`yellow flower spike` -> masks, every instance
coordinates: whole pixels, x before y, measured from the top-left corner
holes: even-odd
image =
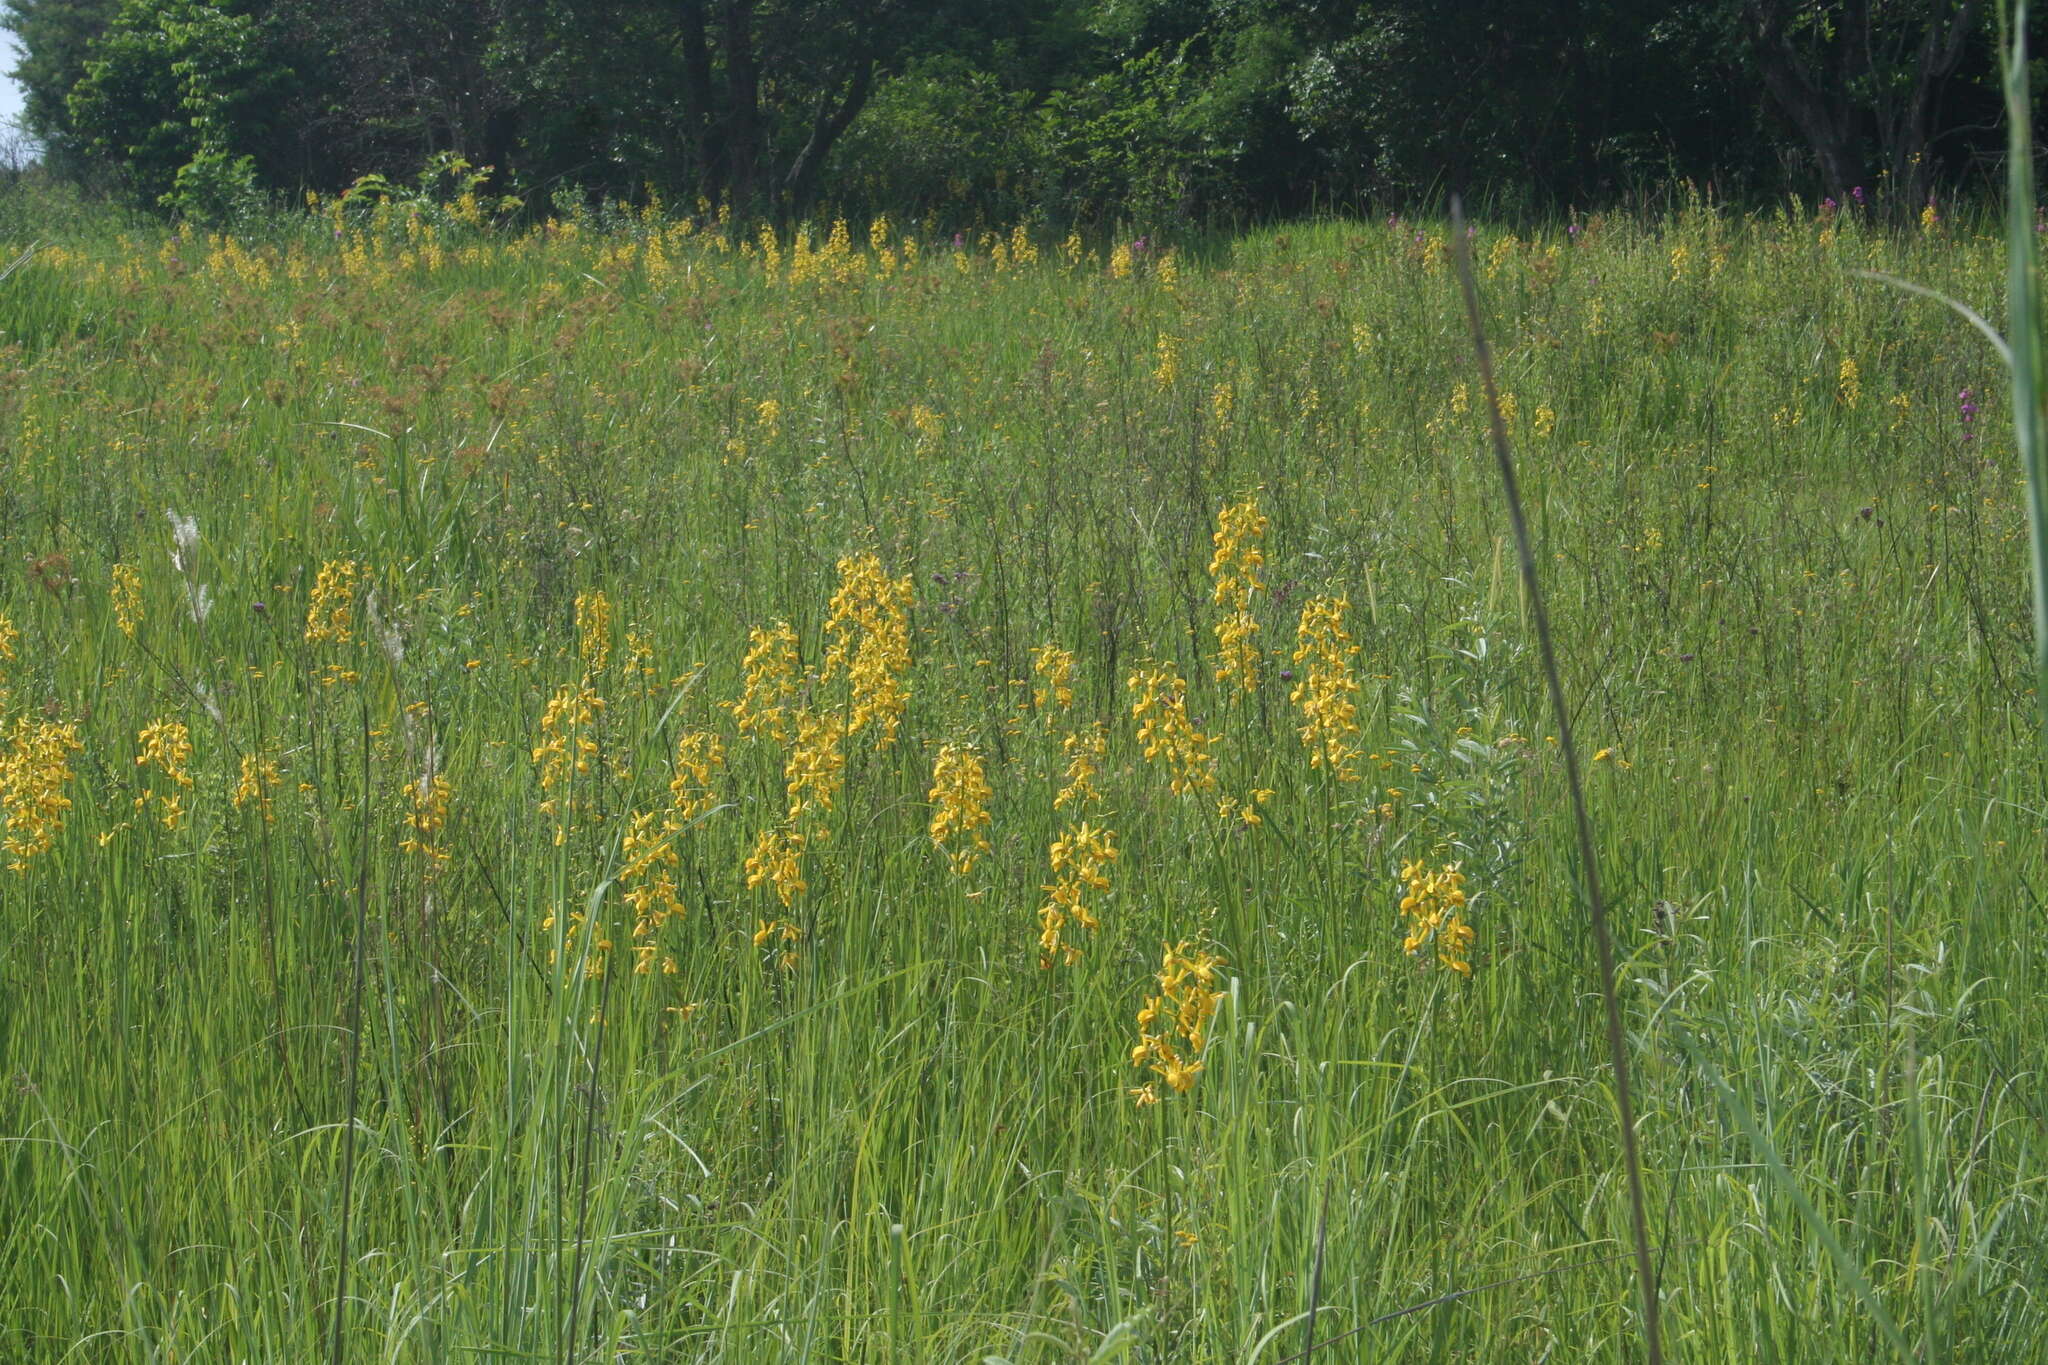
[[[675,775],[670,783],[671,805],[668,828],[674,832],[708,815],[718,804],[714,773],[724,767],[726,757],[723,739],[712,731],[691,730],[678,735],[674,759]]]
[[[907,575],[891,578],[884,572],[878,556],[868,553],[838,560],[839,585],[832,598],[824,630],[828,641],[820,679],[827,682],[842,673],[848,677],[851,697],[846,732],[850,737],[873,725],[875,749],[891,745],[910,699],[906,679],[911,663],[908,611],[913,604],[912,579]]]
[[[749,634],[749,646],[742,663],[744,678],[742,697],[726,704],[740,734],[769,738],[779,742],[787,739],[787,708],[797,694],[798,659],[796,634],[787,622],[778,621],[773,627],[753,627]]]
[[[964,876],[972,869],[976,851],[987,852],[990,847],[984,828],[992,821],[986,805],[992,794],[979,755],[968,745],[943,744],[934,765],[932,786],[928,795],[934,809],[928,828],[934,846],[946,854],[954,874]],[[948,848],[949,842],[965,837],[965,847]]]
[[[356,562],[345,560],[330,560],[319,569],[309,601],[303,638],[308,644],[327,643],[339,645],[350,643],[354,637],[352,632],[354,605],[360,570]]]
[[[1300,709],[1306,722],[1298,733],[1310,753],[1310,766],[1327,770],[1339,781],[1357,781],[1359,776],[1355,764],[1360,752],[1354,743],[1359,733],[1355,696],[1360,687],[1351,660],[1359,652],[1343,625],[1349,602],[1342,598],[1319,596],[1304,604],[1297,629],[1297,645],[1291,660],[1304,670],[1290,694],[1290,701]]]
[[[563,806],[562,797],[578,775],[590,772],[590,760],[600,749],[592,735],[606,702],[587,685],[560,685],[545,707],[540,725],[541,741],[530,752],[544,797],[537,808],[555,822],[554,843],[562,846],[578,812]]]
[[[830,811],[844,783],[845,759],[843,741],[850,729],[837,713],[820,714],[807,707],[797,711],[795,736],[785,763],[787,822],[793,826],[816,806]]]
[[[1255,497],[1222,507],[1212,539],[1215,551],[1207,569],[1213,581],[1213,602],[1226,613],[1213,627],[1219,645],[1215,673],[1217,682],[1235,681],[1241,691],[1251,692],[1257,687],[1259,650],[1253,639],[1260,629],[1251,612],[1252,595],[1264,588],[1258,575],[1264,564],[1262,542],[1269,520],[1259,511]]]
[[[1107,730],[1098,721],[1090,729],[1069,734],[1062,740],[1062,751],[1067,760],[1063,776],[1063,784],[1053,802],[1055,811],[1070,805],[1099,805],[1104,797],[1096,782],[1106,758],[1107,746]]]
[[[4,815],[5,838],[0,844],[8,855],[10,871],[26,873],[31,859],[51,849],[72,802],[63,789],[72,780],[71,756],[84,751],[75,724],[38,721],[16,716],[6,735],[6,745],[0,749],[0,815]]]
[[[579,646],[579,654],[587,674],[596,674],[603,669],[610,656],[612,645],[612,609],[607,595],[600,591],[580,594],[576,597],[574,607]]]
[[[1073,703],[1072,679],[1075,666],[1075,654],[1052,643],[1032,649],[1033,670],[1039,680],[1034,689],[1033,702],[1035,709],[1046,715],[1047,725],[1051,723],[1051,711],[1056,708],[1061,711],[1069,710]]]
[[[140,575],[132,565],[117,562],[110,571],[109,599],[117,627],[130,638],[134,636],[143,616]]]
[[[1403,942],[1404,953],[1415,954],[1433,945],[1438,964],[1469,978],[1472,972],[1466,957],[1476,935],[1461,915],[1469,900],[1463,888],[1466,879],[1458,863],[1449,863],[1434,871],[1419,860],[1404,861],[1400,875],[1406,889],[1398,907],[1408,926]]]
[[[434,871],[448,862],[451,855],[445,846],[437,842],[446,826],[453,790],[447,779],[438,772],[403,782],[403,793],[408,807],[403,821],[409,832],[400,840],[401,851],[420,856]],[[248,777],[248,758],[244,758],[244,779]],[[264,806],[266,817],[269,809],[266,799]]]
[[[1130,1052],[1132,1067],[1148,1067],[1176,1094],[1189,1093],[1202,1073],[1209,1026],[1223,992],[1208,989],[1216,981],[1223,960],[1205,952],[1192,952],[1186,941],[1164,947],[1158,978],[1159,994],[1148,999],[1137,1015],[1139,1042]],[[1129,1092],[1140,1107],[1158,1102],[1155,1082]],[[1167,1029],[1158,1028],[1162,1018],[1170,1022]]]
[[[1078,947],[1065,935],[1069,922],[1094,934],[1100,922],[1083,899],[1088,892],[1107,892],[1111,883],[1106,869],[1118,856],[1112,830],[1093,828],[1084,821],[1068,828],[1051,844],[1050,863],[1055,880],[1042,888],[1049,898],[1041,908],[1040,967],[1048,970],[1060,959],[1070,966],[1082,956]]]
[[[1203,734],[1190,722],[1185,703],[1186,683],[1171,663],[1142,665],[1127,678],[1127,689],[1136,695],[1130,712],[1139,725],[1137,737],[1147,761],[1164,761],[1169,769],[1171,790],[1177,795],[1205,793],[1216,789],[1215,756],[1210,751],[1217,737]]]

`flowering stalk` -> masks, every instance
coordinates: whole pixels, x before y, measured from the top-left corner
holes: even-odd
[[[1157,975],[1158,993],[1148,998],[1136,1017],[1140,1040],[1130,1053],[1131,1066],[1149,1069],[1177,1095],[1190,1092],[1204,1068],[1209,1026],[1224,992],[1215,989],[1222,958],[1195,950],[1185,941],[1164,947],[1161,967]],[[1150,1081],[1129,1091],[1139,1108],[1159,1103],[1158,1081]]]

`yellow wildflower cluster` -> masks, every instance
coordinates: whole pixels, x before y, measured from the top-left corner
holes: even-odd
[[[745,863],[746,884],[750,889],[770,881],[785,908],[808,887],[802,872],[802,853],[810,843],[824,841],[830,830],[819,823],[806,832],[801,826],[806,817],[832,809],[844,782],[846,724],[838,713],[818,713],[805,706],[795,713],[795,733],[784,767],[787,807],[781,827],[763,832]]]
[[[844,782],[845,758],[843,740],[850,730],[837,713],[819,713],[805,707],[797,712],[795,737],[785,763],[787,808],[785,820],[793,826],[819,808],[830,811]]]
[[[803,938],[803,929],[787,920],[759,920],[752,941],[757,950],[779,941],[782,946],[775,956],[776,965],[785,972],[793,969],[798,959],[795,947]]]
[[[238,781],[232,796],[232,807],[238,811],[254,803],[264,823],[273,823],[272,794],[282,782],[279,767],[274,759],[257,753],[244,753],[240,760]]]
[[[1297,631],[1297,645],[1291,660],[1303,671],[1290,693],[1290,701],[1300,709],[1306,722],[1298,733],[1310,752],[1311,766],[1328,770],[1339,781],[1357,781],[1359,775],[1354,765],[1360,753],[1354,742],[1359,733],[1355,696],[1360,687],[1351,662],[1358,651],[1343,623],[1350,604],[1342,597],[1316,596],[1303,605]]]
[[[1060,960],[1071,966],[1080,959],[1081,951],[1068,936],[1069,925],[1087,929],[1091,934],[1099,928],[1099,920],[1085,902],[1090,893],[1108,891],[1110,883],[1106,868],[1118,857],[1113,831],[1094,828],[1083,821],[1066,829],[1052,844],[1049,857],[1055,881],[1043,887],[1049,898],[1041,908],[1040,967],[1047,970]]]
[[[69,758],[83,749],[74,724],[15,717],[7,734],[7,744],[0,752],[0,812],[4,812],[6,833],[3,845],[12,871],[25,873],[30,859],[52,847],[71,803],[63,789],[73,776]]]
[[[125,563],[116,563],[110,571],[109,601],[118,627],[126,636],[133,637],[142,619],[142,603],[140,575],[133,566]]]
[[[714,731],[688,730],[678,736],[675,752],[675,774],[670,784],[671,804],[671,827],[678,830],[708,815],[717,805],[718,797],[713,785],[713,774],[725,764],[725,742]]]
[[[570,911],[559,948],[550,947],[548,957],[551,965],[581,957],[585,976],[593,978],[602,975],[614,944],[602,925],[597,926],[596,932],[590,935],[579,953],[578,942],[585,939],[585,933],[590,927],[586,913],[580,909]],[[557,923],[557,916],[552,912],[540,923],[543,933],[552,933]]]
[[[1156,348],[1157,360],[1152,375],[1154,383],[1161,388],[1170,388],[1178,378],[1179,368],[1180,338],[1162,332],[1157,339]]]
[[[1193,951],[1186,941],[1164,947],[1157,994],[1149,998],[1136,1016],[1140,1042],[1131,1051],[1131,1065],[1149,1069],[1179,1095],[1191,1090],[1205,1066],[1202,1057],[1208,1042],[1208,1029],[1223,992],[1216,989],[1222,959],[1205,952]],[[1139,1107],[1160,1102],[1156,1080],[1130,1090]]]
[[[1127,687],[1135,696],[1131,711],[1139,726],[1137,735],[1147,761],[1164,761],[1169,768],[1171,789],[1177,796],[1209,791],[1216,787],[1215,756],[1210,751],[1217,739],[1196,729],[1188,717],[1185,699],[1186,684],[1172,663],[1142,665],[1127,678]]]
[[[1862,389],[1859,370],[1853,358],[1845,355],[1839,364],[1837,396],[1842,406],[1853,408],[1859,405]]]
[[[670,783],[670,807],[666,813],[631,811],[622,835],[618,881],[624,901],[634,914],[631,948],[636,976],[653,974],[657,961],[663,974],[676,974],[679,969],[673,956],[660,950],[661,927],[685,911],[679,892],[679,839],[691,824],[717,807],[714,772],[723,767],[725,755],[722,739],[710,731],[688,730],[678,737],[675,754],[675,774]],[[595,976],[608,964],[609,943],[600,943],[586,962],[585,972]],[[566,937],[573,938],[583,921],[574,914]]]
[[[1212,390],[1210,400],[1210,408],[1213,424],[1218,428],[1225,428],[1230,424],[1235,404],[1235,392],[1233,387],[1228,381],[1217,384]]]
[[[1254,788],[1242,799],[1225,793],[1217,799],[1217,813],[1220,820],[1233,822],[1246,829],[1263,824],[1263,818],[1257,809],[1268,802],[1275,793],[1272,789]]]
[[[353,612],[359,567],[354,561],[333,560],[324,563],[318,572],[309,602],[304,633],[306,643],[346,644],[352,641]]]
[[[1421,860],[1406,861],[1400,871],[1406,889],[1398,909],[1409,927],[1402,946],[1405,953],[1416,954],[1433,945],[1439,964],[1468,977],[1472,974],[1467,955],[1475,933],[1464,921],[1463,912],[1468,900],[1463,888],[1465,877],[1455,862],[1434,870]]]
[[[629,689],[636,686],[641,696],[653,696],[659,689],[654,661],[654,648],[650,639],[641,631],[628,628],[618,666],[620,677]]]
[[[1075,654],[1054,644],[1046,644],[1032,650],[1033,670],[1038,680],[1033,691],[1033,704],[1050,726],[1053,709],[1065,711],[1073,705],[1072,681],[1075,665]]]
[[[808,889],[803,876],[802,855],[806,842],[805,836],[794,830],[778,826],[762,830],[744,865],[745,884],[749,890],[770,882],[785,909],[792,904],[796,896]],[[762,940],[757,936],[757,946]]]
[[[1070,804],[1084,805],[1101,803],[1102,793],[1096,783],[1106,758],[1107,728],[1097,721],[1089,729],[1071,733],[1064,738],[1061,748],[1067,761],[1063,774],[1063,785],[1055,797],[1054,808],[1061,809]]]
[[[773,627],[750,629],[748,647],[743,660],[744,688],[739,699],[725,704],[732,714],[739,734],[763,736],[780,742],[787,738],[787,708],[798,692],[799,661],[796,634],[787,621],[778,621]]]
[[[562,804],[575,785],[575,778],[589,773],[600,748],[593,734],[606,702],[586,685],[563,685],[558,688],[545,707],[540,725],[541,741],[530,751],[544,796],[537,809],[555,823],[554,842],[558,847],[564,843],[573,818],[573,807]]]
[[[972,745],[943,744],[935,761],[929,798],[934,808],[928,830],[934,846],[947,855],[953,873],[963,876],[970,872],[978,852],[988,852],[990,845],[984,830],[991,820],[987,805],[992,793],[980,756]]]
[[[679,970],[673,957],[660,953],[658,935],[663,924],[684,912],[676,880],[680,867],[674,826],[665,820],[658,826],[656,812],[633,812],[622,835],[619,880],[625,902],[633,910],[632,947],[635,974],[650,975],[659,956],[663,974],[674,974]]]
[[[1213,627],[1219,644],[1215,679],[1220,682],[1235,680],[1242,691],[1255,691],[1258,680],[1258,650],[1254,640],[1259,628],[1251,612],[1252,595],[1264,587],[1258,575],[1264,564],[1261,543],[1269,521],[1259,510],[1255,498],[1247,498],[1238,503],[1225,505],[1219,513],[1213,538],[1214,552],[1208,570],[1214,584],[1213,601],[1225,614]]]
[[[876,725],[875,749],[892,744],[909,699],[905,678],[911,663],[908,611],[913,602],[911,576],[888,577],[875,553],[840,558],[837,565],[840,578],[824,629],[828,640],[821,677],[827,682],[843,671],[850,681],[851,715],[845,730],[849,736]]]
[[[595,674],[604,668],[609,659],[612,647],[612,608],[607,596],[601,591],[577,594],[574,606],[579,654],[587,674]]]
[[[406,831],[400,843],[401,850],[423,859],[430,875],[449,861],[449,849],[440,840],[446,827],[453,790],[447,779],[438,772],[426,772],[416,779],[408,779],[403,783],[406,809],[403,819]],[[245,758],[245,781],[248,774]]]
[[[159,815],[166,829],[175,830],[181,825],[187,813],[178,789],[193,786],[188,767],[193,751],[188,729],[181,721],[164,720],[153,723],[139,731],[137,742],[142,751],[135,759],[137,767],[156,767],[173,786],[169,794],[159,794],[152,788],[146,788],[134,801],[135,808],[140,811],[153,799],[159,803]]]

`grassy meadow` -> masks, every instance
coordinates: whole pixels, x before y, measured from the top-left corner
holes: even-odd
[[[470,206],[382,207],[323,204],[252,239],[94,232],[43,244],[0,289],[0,1359],[12,1361],[1281,1361],[1342,1333],[1316,1360],[1642,1360],[1611,1068],[1559,759],[1441,222],[1314,222],[1181,247],[868,227],[776,239],[653,212],[494,230]],[[1997,356],[1948,311],[1857,273],[1911,278],[2000,316],[2002,243],[1963,214],[1895,232],[1834,212],[1742,216],[1692,202],[1663,219],[1589,218],[1520,236],[1482,221],[1472,245],[1583,757],[1612,912],[1668,1360],[2048,1359],[2045,770],[2030,676],[2025,504]]]

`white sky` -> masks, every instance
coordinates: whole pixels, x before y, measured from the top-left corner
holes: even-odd
[[[10,123],[20,114],[22,107],[22,97],[16,84],[8,74],[18,62],[20,55],[11,34],[0,35],[0,123]]]

